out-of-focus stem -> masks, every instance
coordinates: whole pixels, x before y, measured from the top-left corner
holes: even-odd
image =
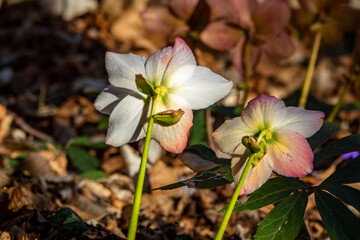
[[[348,82],[345,87],[343,89],[336,105],[335,105],[327,119],[327,121],[332,122],[335,118],[340,109],[341,105],[342,105],[344,98],[346,94],[350,88],[350,84]]]
[[[210,148],[214,149],[214,144],[211,136],[213,132],[213,128],[211,118],[211,110],[210,108],[206,108],[205,111],[205,119],[206,129],[207,141],[209,145]]]
[[[251,64],[251,45],[249,41],[247,40],[246,39],[245,45],[244,64],[244,71],[242,87],[243,93],[243,97],[240,102],[240,114],[241,114],[246,104],[246,103],[248,96],[248,84],[250,72]]]
[[[298,106],[301,107],[305,108],[310,88],[314,70],[317,57],[320,46],[322,35],[321,31],[317,30],[316,33],[314,43],[312,50],[311,56],[307,71],[305,80],[303,86]]]
[[[141,162],[139,170],[137,183],[135,193],[132,212],[130,222],[127,239],[130,240],[135,240],[136,234],[137,225],[141,199],[142,194],[145,175],[146,171],[146,167],[150,143],[153,124],[154,120],[152,116],[153,115],[154,107],[154,100],[150,101],[151,107],[151,112],[149,117],[149,121],[146,135]]]

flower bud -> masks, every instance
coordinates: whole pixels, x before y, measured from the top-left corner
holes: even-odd
[[[147,80],[140,74],[136,74],[135,77],[135,79],[136,85],[139,91],[149,96],[153,97],[157,95],[151,83]]]
[[[173,125],[180,121],[181,118],[184,113],[184,111],[180,109],[176,110],[169,110],[158,113],[157,113],[152,116],[154,120],[158,123],[162,125],[169,126]]]

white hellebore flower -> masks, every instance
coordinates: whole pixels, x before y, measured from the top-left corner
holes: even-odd
[[[224,122],[213,134],[214,141],[221,151],[233,155],[231,163],[232,173],[235,183],[238,183],[244,169],[245,164],[249,157],[249,152],[242,142],[243,137],[249,136],[253,139],[259,138],[262,134],[260,145],[265,146],[265,150],[262,154],[261,158],[252,163],[240,193],[239,195],[248,194],[257,189],[268,180],[273,170],[279,174],[287,176],[298,177],[302,177],[312,172],[313,168],[313,153],[306,139],[314,134],[319,130],[323,123],[324,112],[307,110],[299,107],[286,107],[283,101],[272,96],[262,95],[250,101],[242,113],[242,116]]]
[[[170,46],[156,52],[148,58],[132,54],[119,54],[107,52],[105,60],[107,73],[108,72],[110,85],[102,91],[95,101],[95,108],[105,114],[110,114],[106,143],[114,146],[118,146],[144,138],[146,134],[147,125],[149,118],[151,97],[139,91],[135,82],[136,77],[143,77],[151,86],[156,94],[154,105],[154,114],[166,111],[181,109],[184,113],[178,123],[168,126],[154,122],[152,137],[157,141],[169,152],[180,153],[186,147],[189,129],[191,128],[193,116],[192,109],[202,109],[208,107],[227,95],[232,87],[232,82],[225,79],[205,67],[197,66],[195,58],[191,50],[181,38],[176,37],[174,47]]]

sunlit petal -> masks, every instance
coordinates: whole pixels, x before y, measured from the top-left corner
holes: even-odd
[[[247,106],[244,110],[242,114],[243,121],[251,128],[261,130],[271,128],[275,128],[278,124],[284,118],[286,111],[286,107],[284,102],[272,96],[268,96],[263,94],[257,98],[250,101]]]
[[[131,54],[119,54],[111,52],[107,52],[105,58],[105,64],[107,72],[109,76],[109,80],[110,84],[116,87],[122,88],[126,88],[137,92],[137,88],[135,82],[135,74],[141,74],[145,77],[145,69],[144,65],[145,65],[146,58],[142,56]]]
[[[200,109],[205,108],[213,104],[224,97],[229,93],[232,88],[232,82],[227,80],[219,75],[214,73],[209,69],[205,67],[197,66],[195,70],[191,76],[179,86],[175,89],[175,93],[185,98],[188,103],[190,104],[192,109]],[[186,73],[183,74],[186,75]]]
[[[126,143],[133,142],[145,137],[145,132],[143,127],[144,121],[148,112],[148,104],[145,104],[145,100],[143,98],[139,98],[139,95],[135,94],[131,94],[124,97],[116,106],[111,113],[109,120],[109,125],[106,139],[106,143],[115,146],[120,146]]]
[[[183,115],[179,122],[174,125],[170,126],[165,126],[154,122],[153,128],[152,137],[161,144],[162,147],[166,150],[173,153],[178,153],[182,152],[185,148],[187,143],[188,137],[188,133],[192,125],[193,114],[190,106],[185,99],[181,97],[174,94],[169,94],[166,99],[156,99],[154,107],[154,113],[162,112],[168,110],[175,110],[180,109],[184,111]]]
[[[286,130],[292,130],[297,132],[301,134],[306,138],[310,137],[318,131],[321,127],[323,123],[323,119],[326,115],[322,112],[318,111],[306,110],[302,108],[298,107],[286,107],[286,114],[284,118],[280,121],[277,127]]]
[[[244,183],[241,189],[240,195],[249,194],[257,189],[268,180],[273,170],[268,166],[268,163],[266,159],[268,155],[264,155],[266,156],[255,166],[252,164],[245,179]],[[243,172],[247,161],[249,157],[248,153],[245,147],[241,144],[235,149],[234,156],[231,161],[232,173],[234,179],[234,183],[237,185]]]
[[[252,129],[247,126],[242,120],[241,117],[238,117],[233,119],[225,121],[212,135],[214,141],[217,146],[221,151],[232,155],[236,147],[240,144],[241,144],[242,137],[247,136],[254,135],[257,131],[256,129]]]
[[[267,155],[270,156],[267,158],[270,166],[276,172],[282,175],[287,176],[298,177],[302,177],[312,172],[313,168],[313,154],[308,142],[304,137],[304,136],[297,132],[289,130],[280,130],[276,132],[276,141],[270,143],[268,146],[269,151]]]

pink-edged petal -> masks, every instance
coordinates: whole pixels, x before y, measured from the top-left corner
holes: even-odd
[[[171,10],[180,18],[184,20],[188,20],[191,16],[195,9],[197,4],[198,4],[199,0],[171,0],[170,3]]]
[[[127,143],[136,141],[140,139],[145,137],[145,132],[143,126],[145,122],[148,111],[148,106],[143,98],[139,98],[139,94],[131,94],[123,98],[116,106],[113,110],[110,116],[109,121],[109,125],[107,134],[106,139],[106,143],[113,146],[120,146]]]
[[[140,99],[143,98],[144,100],[146,99],[143,94],[135,92],[131,90],[123,88],[118,88],[111,85],[110,85],[104,89],[97,97],[94,103],[95,108],[102,113],[110,115],[113,110],[117,105],[118,103],[124,99],[127,95],[131,95],[136,96]]]
[[[286,107],[283,101],[278,99],[275,97],[262,94],[260,96],[250,101],[242,113],[242,117],[245,124],[251,128],[259,130],[276,128],[279,122],[283,120],[286,113]]]
[[[237,14],[234,14],[232,10],[231,9],[232,7],[230,3],[231,3],[231,0],[220,0],[222,1],[216,0],[206,0],[206,1],[210,8],[211,16],[211,20],[213,20],[227,18],[233,19],[235,21],[237,17]]]
[[[179,86],[174,89],[174,93],[179,95],[186,99],[186,101],[190,104],[192,109],[200,109],[205,108],[213,104],[218,101],[224,97],[229,93],[232,88],[233,83],[227,80],[221,76],[212,72],[211,70],[205,67],[197,66],[194,71],[192,75]],[[186,73],[183,74],[186,75]]]
[[[277,173],[285,176],[298,177],[302,177],[312,172],[313,168],[313,160],[314,156],[312,151],[307,141],[300,133],[290,130],[280,130],[275,132],[275,141],[268,144],[268,158],[267,158],[269,166]]]
[[[107,72],[109,76],[109,81],[112,85],[116,87],[129,89],[138,92],[135,82],[135,74],[141,74],[145,77],[145,63],[147,58],[137,55],[131,54],[119,54],[111,52],[107,52],[105,56],[105,64]]]
[[[175,17],[172,13],[170,13],[168,6],[164,5],[155,5],[149,7],[140,14],[141,17],[146,28],[151,31],[154,32],[166,35],[170,35],[171,34],[178,28],[186,24],[180,19],[179,19]]]
[[[179,122],[174,125],[170,126],[164,126],[154,122],[152,136],[155,140],[159,142],[162,147],[166,150],[173,153],[178,153],[182,152],[185,148],[187,144],[188,137],[188,133],[192,125],[193,114],[190,106],[185,99],[181,97],[174,94],[168,94],[165,99],[160,98],[155,101],[154,109],[154,113],[162,112],[168,110],[176,110],[180,109],[184,111],[183,115]]]
[[[247,136],[254,135],[257,131],[256,129],[252,129],[247,126],[242,120],[241,117],[237,117],[230,120],[226,120],[219,128],[214,131],[212,135],[214,142],[219,149],[223,152],[230,154],[233,154],[235,149],[240,143],[241,146],[242,137]]]
[[[251,166],[246,177],[243,185],[239,195],[244,195],[249,194],[256,190],[262,185],[269,179],[273,169],[270,168],[266,159],[267,155],[264,156],[264,157],[256,166],[252,165]],[[247,161],[249,157],[245,147],[241,144],[235,149],[234,156],[231,161],[231,165],[233,178],[235,184],[239,184],[238,183],[243,172]]]
[[[205,29],[201,32],[200,36],[200,40],[208,46],[214,49],[222,51],[227,50],[234,46],[244,34],[242,30],[233,26],[228,25],[226,21],[224,20],[218,20],[220,21],[215,21],[207,25]]]
[[[318,131],[321,127],[323,123],[323,119],[325,116],[324,112],[310,110],[306,110],[302,108],[298,107],[286,107],[286,115],[278,125],[277,127],[280,129],[289,130],[295,131],[301,134],[306,138],[310,137]]]
[[[167,86],[167,81],[171,78],[172,74],[180,68],[186,65],[196,65],[195,58],[191,50],[182,38],[176,37],[174,46],[167,47],[154,53],[146,62],[145,67],[148,80],[156,86]]]
[[[244,69],[243,63],[243,59],[244,45],[246,39],[245,37],[241,37],[238,42],[237,42],[235,47],[233,51],[232,62],[235,68],[241,73],[243,73]]]

